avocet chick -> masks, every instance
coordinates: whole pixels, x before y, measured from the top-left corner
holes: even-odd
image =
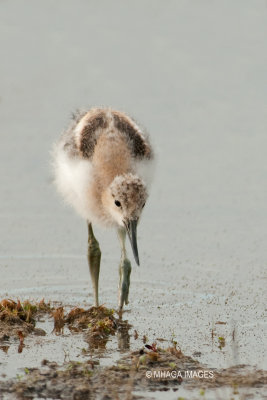
[[[99,306],[98,287],[101,253],[99,244],[94,235],[92,224],[96,224],[117,229],[121,248],[121,259],[119,267],[119,309],[122,310],[124,304],[128,304],[128,299],[130,282],[131,264],[126,254],[125,241],[127,232],[135,260],[139,266],[139,259],[137,243],[137,226],[147,199],[153,163],[153,152],[148,137],[129,116],[121,112],[109,109],[94,108],[86,112],[76,115],[72,124],[68,130],[64,132],[54,150],[54,163],[56,184],[59,191],[63,196],[88,223],[88,260],[94,293],[95,306]]]

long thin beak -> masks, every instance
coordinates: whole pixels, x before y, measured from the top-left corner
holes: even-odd
[[[134,256],[136,262],[138,266],[140,265],[139,260],[138,250],[137,245],[137,225],[138,221],[136,218],[135,220],[125,221],[124,224],[127,231],[128,235],[130,241]]]

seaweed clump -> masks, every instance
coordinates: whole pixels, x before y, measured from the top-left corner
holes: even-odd
[[[120,320],[115,317],[113,309],[109,309],[103,306],[97,307],[92,307],[85,311],[83,308],[75,308],[70,311],[65,318],[65,322],[70,330],[74,333],[83,331],[85,335],[85,340],[89,345],[91,349],[101,348],[105,348],[107,342],[110,336],[114,336],[116,332],[120,326]]]
[[[39,315],[50,311],[51,309],[50,304],[46,303],[42,300],[38,303],[32,303],[28,300],[21,302],[19,300],[16,302],[10,299],[3,299],[0,303],[0,341],[6,341],[10,339],[10,337],[19,337],[20,343],[23,344],[23,338],[32,332],[37,335],[46,335],[44,330],[35,328],[36,320]]]
[[[109,309],[103,306],[93,307],[87,310],[80,308],[75,308],[70,311],[66,317],[66,322],[68,325],[70,330],[77,331],[89,328],[92,336],[96,337],[100,337],[104,338],[106,336],[115,334],[118,324],[118,320],[115,318],[113,309]]]

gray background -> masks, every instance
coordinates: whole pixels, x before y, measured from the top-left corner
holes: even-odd
[[[73,109],[105,105],[128,112],[148,129],[157,153],[157,165],[153,188],[139,228],[139,245],[141,268],[133,268],[128,319],[141,334],[145,333],[152,339],[158,337],[175,338],[188,355],[201,350],[201,360],[212,366],[224,366],[234,362],[230,344],[233,325],[238,330],[239,361],[264,367],[263,339],[267,321],[263,319],[266,300],[267,169],[266,100],[266,1],[187,1],[177,0],[99,1],[1,0],[0,5],[0,183],[0,297],[43,298],[74,304],[92,304],[92,295],[86,258],[86,225],[73,211],[64,205],[53,187],[49,153],[53,143],[67,124]],[[97,230],[97,236],[103,250],[100,289],[100,300],[108,306],[116,307],[119,249],[115,232]],[[211,343],[210,334],[213,326],[226,337],[226,348],[221,351]],[[217,320],[228,322],[226,326],[214,326]]]

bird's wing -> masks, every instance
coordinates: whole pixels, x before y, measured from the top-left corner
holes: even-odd
[[[91,159],[94,152],[95,145],[97,141],[99,135],[108,125],[108,121],[106,117],[106,113],[102,109],[98,109],[94,108],[86,112],[78,112],[73,115],[73,120],[69,128],[63,133],[62,138],[62,144],[65,152],[69,153],[69,156],[80,157],[87,159]]]
[[[72,116],[74,120],[72,124],[62,137],[64,150],[70,155],[75,156],[79,156],[86,159],[91,159],[93,155],[95,146],[99,137],[103,132],[116,131],[125,137],[126,140],[131,151],[132,157],[137,160],[149,160],[153,158],[153,152],[148,137],[135,122],[135,121],[124,113],[110,109],[92,108],[88,112],[80,113]]]
[[[153,158],[153,153],[152,148],[149,141],[148,135],[144,133],[134,120],[123,113],[118,111],[112,111],[114,126],[117,130],[125,136],[129,145],[133,157],[139,160],[148,160]]]

